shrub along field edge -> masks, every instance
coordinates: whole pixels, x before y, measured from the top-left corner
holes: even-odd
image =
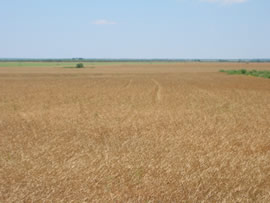
[[[230,75],[246,75],[258,77],[269,78],[270,80],[270,71],[264,70],[265,71],[261,71],[253,70],[249,71],[245,69],[240,69],[242,70],[220,70],[220,72],[224,72]]]

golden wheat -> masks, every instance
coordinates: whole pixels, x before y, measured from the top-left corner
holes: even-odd
[[[270,202],[270,80],[245,76],[230,76],[217,71],[221,69],[270,69],[270,64],[216,63],[178,63],[180,64],[142,65],[122,65],[76,70],[56,68],[0,68],[0,202],[42,202],[46,201],[61,202],[209,202]]]

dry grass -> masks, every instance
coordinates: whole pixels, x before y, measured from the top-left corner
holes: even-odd
[[[234,69],[241,68],[263,70],[270,70],[270,64],[251,64],[181,63],[183,64],[137,65],[99,67],[94,69],[74,70],[55,68],[0,68],[0,202],[36,202],[40,201],[67,202],[188,202],[270,202],[270,80],[245,76],[230,76],[217,72],[221,69]]]

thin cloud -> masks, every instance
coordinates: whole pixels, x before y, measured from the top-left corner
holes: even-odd
[[[215,3],[228,4],[243,3],[247,2],[247,0],[203,0],[201,1]]]
[[[103,19],[98,20],[94,21],[93,20],[92,24],[99,25],[113,25],[118,24],[116,22]]]

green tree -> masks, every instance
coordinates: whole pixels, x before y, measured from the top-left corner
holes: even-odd
[[[83,63],[78,63],[76,66],[76,68],[83,68],[84,67]]]

